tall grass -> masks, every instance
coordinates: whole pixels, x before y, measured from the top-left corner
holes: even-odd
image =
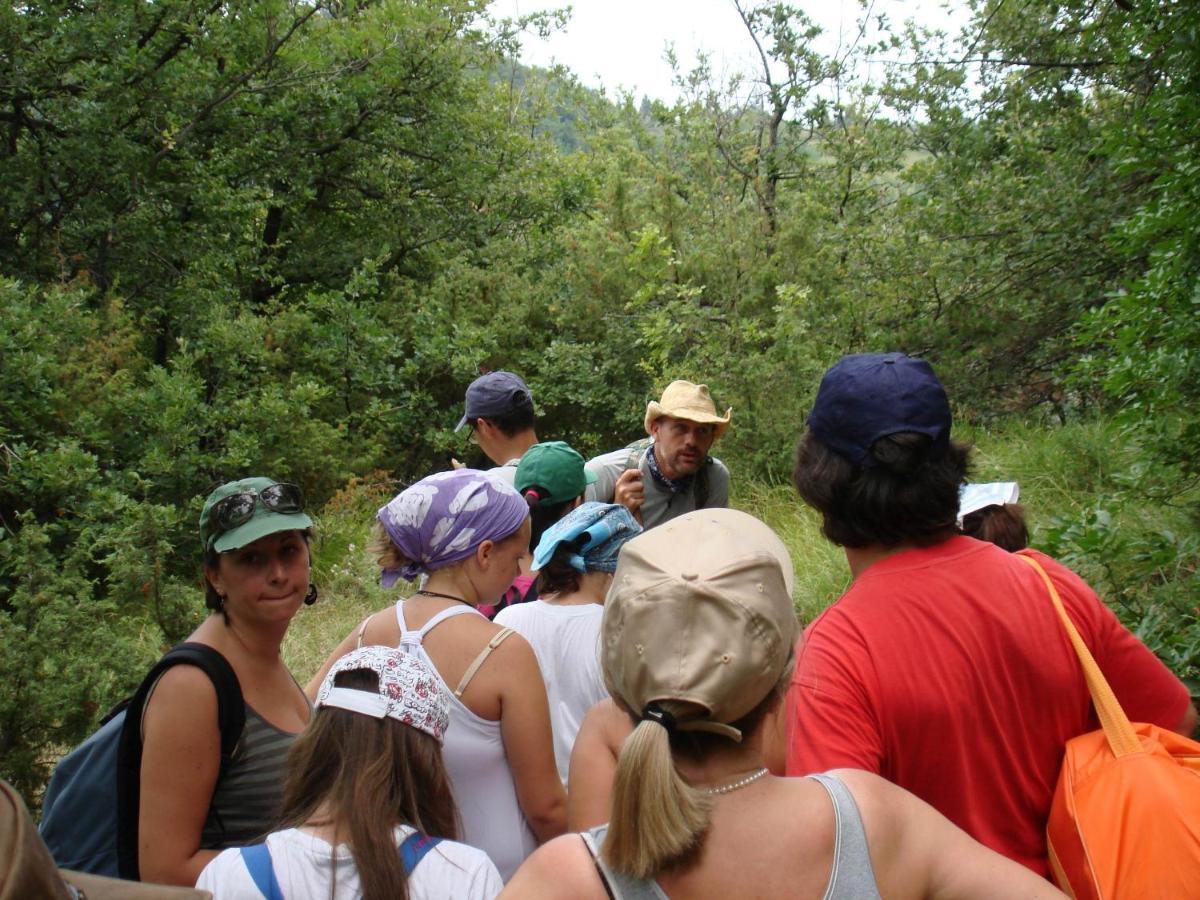
[[[734,486],[732,505],[757,517],[770,526],[782,539],[790,554],[795,578],[793,598],[800,620],[806,624],[843,594],[851,581],[843,551],[825,539],[821,533],[819,516],[801,503],[795,491],[790,485],[750,483]]]

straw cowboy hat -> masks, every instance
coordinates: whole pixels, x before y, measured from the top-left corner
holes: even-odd
[[[644,424],[647,434],[651,433],[651,424],[662,416],[669,416],[703,424],[711,424],[715,425],[714,440],[720,438],[725,432],[731,420],[732,408],[728,408],[723,416],[718,415],[707,385],[694,383],[684,380],[676,380],[669,384],[663,392],[660,401],[650,401],[647,407]]]

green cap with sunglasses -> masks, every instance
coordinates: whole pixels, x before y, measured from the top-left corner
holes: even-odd
[[[304,530],[313,527],[313,522],[303,511],[303,495],[296,485],[276,482],[266,477],[252,477],[224,484],[211,493],[204,504],[200,520],[200,535],[206,551],[210,548],[220,553],[240,548],[270,534],[290,530]]]

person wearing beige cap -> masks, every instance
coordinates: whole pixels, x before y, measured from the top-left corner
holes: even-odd
[[[802,897],[867,900],[880,897],[1061,897],[1045,880],[979,845],[926,804],[875,775],[853,771],[827,772],[807,778],[774,778],[763,765],[763,733],[786,688],[799,629],[784,573],[791,564],[777,537],[760,521],[735,510],[695,510],[631,540],[622,548],[602,623],[602,663],[606,684],[633,727],[617,758],[609,824],[549,841],[526,861],[501,896],[516,898]]]
[[[650,436],[624,448],[595,457],[588,462],[587,470],[596,476],[596,483],[587,490],[586,499],[621,504],[637,517],[645,529],[697,509],[728,506],[729,472],[720,460],[709,456],[709,451],[730,425],[732,408],[720,415],[706,385],[678,379],[667,386],[660,399],[648,402],[644,420],[645,431]]]

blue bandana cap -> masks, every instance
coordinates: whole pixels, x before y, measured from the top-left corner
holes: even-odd
[[[563,544],[568,544],[571,551],[567,561],[577,571],[583,573],[589,571],[615,572],[618,554],[624,543],[642,532],[642,528],[624,506],[591,501],[582,504],[567,514],[544,532],[534,552],[532,568],[539,571],[548,564]]]

